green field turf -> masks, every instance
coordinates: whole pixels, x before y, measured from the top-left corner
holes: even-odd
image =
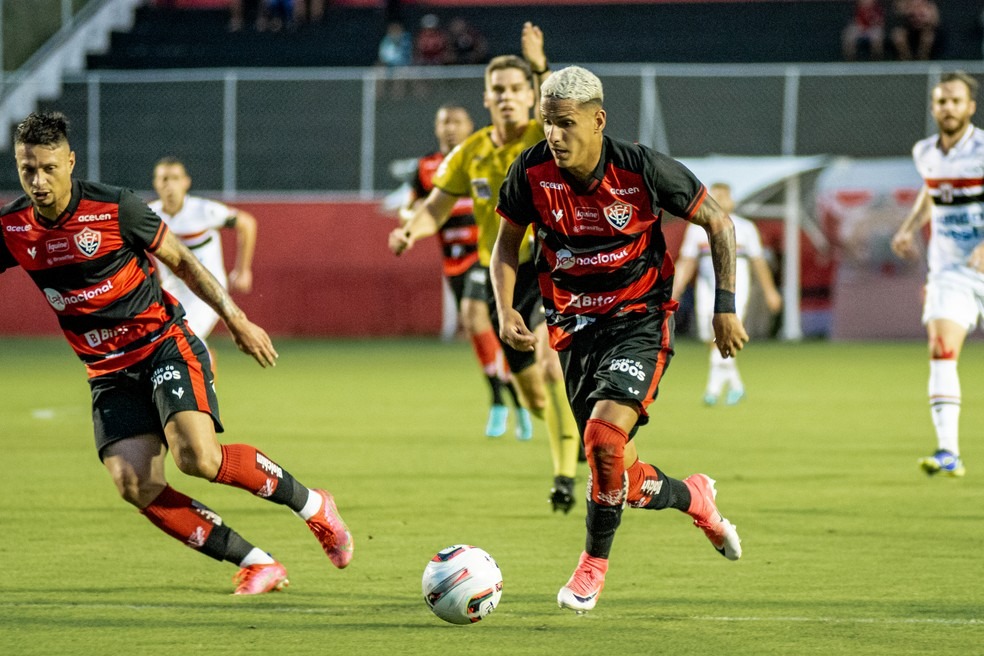
[[[467,345],[420,340],[367,342],[279,340],[280,366],[264,371],[218,336],[218,389],[228,440],[254,443],[308,485],[329,487],[356,538],[355,560],[346,571],[334,570],[309,532],[290,512],[239,491],[187,478],[170,466],[171,483],[219,512],[228,524],[287,565],[292,586],[284,592],[249,598],[231,597],[233,566],[208,559],[166,537],[119,498],[93,451],[84,371],[63,342],[0,339],[0,654],[222,654],[545,654],[823,654],[828,655],[983,654],[984,643],[984,344],[969,343],[961,362],[963,455],[969,471],[963,480],[926,478],[915,463],[935,447],[926,399],[927,367],[924,344],[753,344],[740,358],[749,396],[737,407],[704,408],[700,402],[706,369],[704,347],[682,340],[654,407],[654,422],[638,435],[641,456],[676,477],[703,470],[718,480],[719,507],[740,528],[745,554],[739,563],[721,559],[683,513],[627,510],[616,540],[606,587],[596,610],[582,617],[556,608],[555,592],[568,579],[583,545],[583,501],[568,516],[553,515],[546,501],[551,475],[542,423],[531,443],[484,438],[485,391]],[[500,608],[479,625],[457,628],[430,614],[420,596],[420,575],[431,554],[452,543],[473,543],[494,554],[505,576]]]

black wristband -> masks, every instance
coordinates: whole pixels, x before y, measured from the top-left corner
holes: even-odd
[[[719,288],[715,290],[714,313],[736,313],[736,306],[735,293],[730,291],[724,290]]]
[[[548,64],[541,70],[537,70],[530,68],[531,72],[536,75],[542,75],[550,70],[549,64]]]

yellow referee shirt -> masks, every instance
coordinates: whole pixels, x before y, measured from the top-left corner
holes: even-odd
[[[544,140],[543,127],[535,120],[531,119],[522,137],[502,147],[495,146],[491,136],[493,126],[488,126],[477,131],[456,147],[444,158],[433,179],[434,186],[453,196],[472,195],[475,220],[479,230],[478,245],[479,262],[486,267],[490,266],[491,254],[498,233],[500,218],[495,210],[500,188],[512,163],[522,151]],[[531,259],[531,240],[527,240],[520,252],[520,263]]]

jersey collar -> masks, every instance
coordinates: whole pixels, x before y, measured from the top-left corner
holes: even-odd
[[[936,148],[945,155],[959,150],[963,148],[965,144],[969,141],[977,129],[972,123],[968,123],[968,125],[960,139],[947,151],[943,152],[940,135],[937,137],[936,144]]]

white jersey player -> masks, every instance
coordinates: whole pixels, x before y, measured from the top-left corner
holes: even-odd
[[[728,391],[725,400],[728,405],[734,405],[744,397],[744,386],[738,371],[735,357],[724,359],[713,345],[714,334],[712,325],[715,294],[715,278],[706,231],[690,223],[686,229],[676,265],[673,294],[678,299],[696,272],[695,299],[698,334],[701,340],[710,345],[710,370],[704,396],[705,405],[714,405],[727,385]],[[731,214],[735,206],[729,185],[718,183],[711,186],[710,192],[719,205],[730,214],[735,227],[736,257],[735,305],[739,317],[744,322],[751,289],[750,272],[754,272],[764,292],[767,305],[772,312],[778,312],[782,302],[770,269],[764,258],[760,236],[755,224],[747,219]]]
[[[928,249],[928,273],[922,320],[927,327],[930,355],[929,395],[931,412],[937,439],[937,449],[932,456],[920,459],[919,464],[926,473],[960,477],[966,472],[960,456],[958,433],[961,393],[957,367],[958,358],[967,334],[977,326],[984,312],[984,133],[969,122],[976,110],[977,81],[965,73],[943,74],[932,92],[931,109],[940,133],[916,143],[913,149],[913,159],[924,183],[913,209],[892,240],[892,248],[900,257],[916,257],[915,235],[928,221],[932,225]]]
[[[235,292],[250,292],[252,285],[252,272],[251,267],[256,237],[256,220],[250,213],[235,209],[218,202],[189,195],[191,180],[182,162],[169,157],[161,160],[155,166],[153,184],[159,198],[148,205],[162,218],[172,231],[196,256],[224,287],[228,286]],[[177,299],[186,310],[186,320],[194,333],[204,341],[217,323],[219,316],[166,267],[158,267],[162,287]],[[220,229],[234,227],[237,237],[236,265],[227,278],[223,258]]]

